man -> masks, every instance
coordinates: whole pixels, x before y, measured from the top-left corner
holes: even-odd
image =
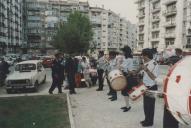
[[[60,61],[60,54],[58,53],[56,54],[55,55],[55,60],[54,60],[51,68],[52,70],[52,81],[53,81],[51,86],[49,90],[49,94],[53,94],[54,89],[57,87],[58,89],[58,93],[62,93],[62,88],[61,88],[63,72],[62,69],[63,69],[61,64]]]
[[[165,104],[164,108],[163,123],[163,128],[177,128],[179,127],[178,123],[179,124],[177,120],[175,119],[167,108]],[[175,52],[176,55],[169,58],[168,60],[168,64],[171,66],[178,62],[178,61],[182,59],[182,50],[178,48],[177,49],[176,47]]]
[[[159,69],[158,65],[153,59],[153,54],[151,49],[143,49],[142,52],[143,65],[141,65],[140,70],[142,70],[143,76],[143,81],[144,85],[149,89],[147,90],[157,90],[157,87],[155,79],[159,76]],[[155,103],[155,99],[150,97],[149,96],[145,94],[143,98],[144,112],[145,116],[145,120],[141,121],[140,123],[141,123],[143,127],[148,127],[153,125],[154,117]]]
[[[98,63],[97,67],[98,77],[99,86],[97,90],[95,91],[102,91],[103,89],[103,84],[104,80],[103,75],[105,69],[106,63],[105,56],[104,58],[104,53],[105,52],[101,51],[99,53],[97,64]]]
[[[0,80],[1,78],[1,84],[0,82],[1,86],[3,86],[8,73],[9,73],[9,64],[3,59],[5,58],[1,58],[0,69],[0,78],[1,76]]]
[[[116,59],[116,52],[114,51],[110,51],[109,54],[109,64],[107,68],[107,71],[108,73],[115,69],[118,69],[118,67]],[[117,93],[113,88],[112,90],[111,84],[108,78],[108,75],[107,78],[107,82],[110,90],[109,94],[111,94],[111,97],[108,99],[112,99],[110,100],[113,101],[117,100]]]
[[[76,94],[75,89],[76,86],[75,81],[75,75],[77,72],[77,66],[74,61],[74,59],[72,59],[71,55],[70,57],[66,59],[65,70],[69,85],[70,94]]]

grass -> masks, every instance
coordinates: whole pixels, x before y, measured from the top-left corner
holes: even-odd
[[[50,96],[38,96],[24,97],[4,98],[0,98],[0,128],[70,128],[69,115],[68,116],[67,100],[66,95],[52,95]]]

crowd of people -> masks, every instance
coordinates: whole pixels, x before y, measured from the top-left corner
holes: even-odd
[[[133,54],[131,49],[129,46],[125,46],[120,52],[111,51],[107,54],[102,51],[99,52],[98,59],[90,58],[89,63],[86,57],[82,57],[81,59],[70,56],[66,58],[61,54],[59,53],[55,55],[55,59],[52,66],[52,78],[53,80],[51,88],[48,90],[51,95],[57,86],[59,93],[62,93],[62,87],[63,81],[67,79],[70,94],[76,94],[75,87],[90,87],[98,83],[98,87],[95,91],[103,91],[104,83],[105,78],[109,87],[109,91],[107,94],[112,97],[107,98],[113,101],[117,100],[117,91],[112,88],[110,79],[108,74],[112,71],[116,69],[120,70],[126,78],[128,84],[125,88],[121,90],[121,93],[124,98],[125,106],[120,108],[125,112],[128,112],[132,107],[129,102],[129,91],[133,90],[133,87],[139,85],[141,81],[145,85],[148,90],[155,91],[158,89],[156,81],[160,74],[159,70],[160,70],[156,60],[155,59],[156,49],[151,49],[147,48],[142,50],[140,61],[140,65],[138,69],[133,68]],[[152,126],[154,122],[155,98],[151,97],[145,93],[143,96],[143,107],[145,116],[144,120],[139,123],[144,127]],[[163,128],[178,128],[178,123],[174,117],[171,114],[166,106],[164,104],[164,109]],[[181,59],[182,49],[175,49],[176,55],[169,58],[169,65],[171,66]]]

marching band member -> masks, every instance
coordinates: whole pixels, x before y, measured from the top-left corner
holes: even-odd
[[[179,127],[179,123],[178,122],[173,116],[169,110],[167,108],[165,104],[164,108],[163,123],[163,128],[177,128]],[[180,60],[182,59],[182,50],[178,48],[177,49],[176,47],[175,52],[176,55],[169,58],[168,60],[168,64],[171,66],[172,66]]]
[[[102,91],[103,90],[103,86],[104,78],[103,77],[104,71],[106,68],[106,62],[105,58],[104,53],[103,51],[99,51],[99,54],[97,64],[98,62],[97,66],[98,78],[99,86],[97,90],[95,91]]]
[[[157,90],[157,87],[155,79],[159,76],[159,68],[157,63],[153,60],[153,56],[152,51],[151,49],[143,49],[142,52],[142,57],[144,64],[140,66],[139,72],[140,71],[142,70],[143,74],[143,81],[144,85],[149,89],[147,90]],[[144,108],[145,120],[144,120],[140,122],[144,128],[145,127],[152,126],[153,124],[154,118],[155,100],[155,99],[148,96],[149,95],[144,94],[143,101]]]
[[[138,85],[138,83],[134,78],[132,74],[133,68],[133,57],[131,48],[129,46],[125,46],[122,50],[124,54],[125,58],[124,56],[123,61],[121,65],[121,69],[123,73],[126,77],[128,85],[127,85],[125,89],[121,91],[121,93],[124,97],[124,98],[126,105],[127,106],[120,108],[123,109],[123,112],[126,112],[130,110],[131,108],[131,107],[129,103],[129,97],[128,92],[131,88],[132,86],[137,85]]]
[[[107,71],[108,73],[115,69],[117,69],[116,53],[117,52],[111,51],[110,51],[109,54],[109,65],[107,67]],[[110,91],[109,94],[110,92],[111,96],[109,99],[111,99],[111,101],[113,101],[117,100],[117,90],[116,92],[113,88],[112,90],[111,84],[108,78],[109,77],[106,77],[107,81]]]

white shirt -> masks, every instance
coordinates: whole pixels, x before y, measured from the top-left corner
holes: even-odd
[[[117,67],[117,62],[115,58],[109,61],[109,65],[107,69],[108,71],[109,72],[115,69],[119,69]]]
[[[150,61],[144,64],[145,65],[147,65],[148,70],[154,74],[156,78],[160,75],[159,71],[159,67],[157,63],[153,60],[150,60]],[[151,87],[155,85],[156,85],[156,81],[151,79],[147,73],[148,72],[143,71],[143,83],[146,85],[144,86]]]
[[[105,70],[107,65],[106,60],[105,62],[105,57],[103,56],[100,58],[99,58],[97,62],[98,62],[97,68],[100,69],[101,69]]]
[[[127,73],[129,72],[127,71],[133,71],[133,60],[134,59],[130,58],[125,59],[127,58],[123,58],[123,61],[121,65],[121,70]]]

